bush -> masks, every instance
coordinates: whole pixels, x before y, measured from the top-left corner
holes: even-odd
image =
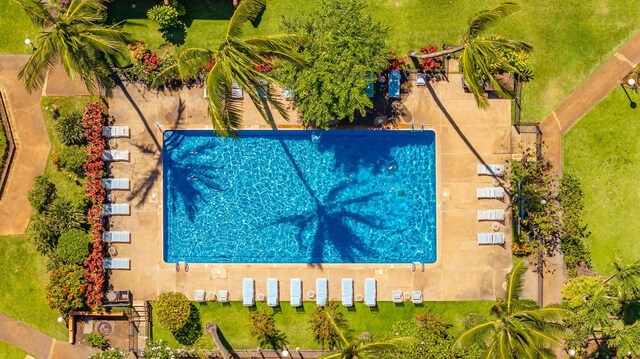
[[[178,349],[173,349],[169,347],[167,342],[162,340],[157,341],[147,341],[145,347],[142,351],[141,356],[143,358],[157,359],[158,358],[164,359],[165,358],[181,358],[185,357],[184,352]]]
[[[48,207],[47,214],[53,218],[58,229],[58,236],[63,233],[71,230],[85,228],[87,225],[86,213],[87,209],[84,203],[75,203],[66,199],[57,199]]]
[[[55,250],[55,258],[63,264],[69,264],[82,265],[89,253],[90,238],[88,234],[83,231],[78,229],[76,229],[63,233],[58,240],[57,246]]]
[[[175,7],[171,6],[160,5],[156,5],[149,9],[147,13],[148,19],[157,24],[161,31],[175,27],[184,26],[182,22],[179,20],[180,12]]]
[[[57,121],[55,125],[55,130],[60,141],[67,146],[84,144],[86,141],[84,134],[84,128],[82,125],[82,114],[79,112],[73,112],[61,116]]]
[[[339,312],[335,303],[330,303],[324,307],[317,307],[315,311],[309,318],[310,325],[310,329],[317,343],[326,349],[331,349],[343,344],[340,338],[340,335],[336,326],[344,330],[346,329],[346,321],[343,313]]]
[[[33,188],[29,191],[28,198],[31,205],[38,213],[44,212],[48,205],[55,199],[56,195],[56,188],[54,184],[45,176],[37,176],[34,183]]]
[[[125,350],[123,350],[111,348],[110,350],[106,350],[96,354],[90,356],[89,359],[125,359],[129,358],[129,352]],[[166,358],[164,357],[153,357],[156,358]]]
[[[61,167],[69,171],[78,176],[83,177],[84,175],[84,171],[83,166],[87,158],[86,148],[79,146],[69,146],[62,148],[60,158],[60,163]]]
[[[98,333],[92,332],[85,337],[85,340],[94,347],[98,348],[102,350],[108,348],[108,343],[106,339],[100,334]]]
[[[62,266],[50,272],[50,277],[49,282],[46,287],[47,299],[51,308],[59,310],[65,316],[72,311],[83,307],[84,301],[84,293],[85,281],[82,267],[75,265]]]
[[[29,228],[30,236],[36,248],[41,254],[52,257],[60,234],[59,226],[54,217],[50,213],[44,212],[46,213],[40,213],[34,214],[31,218]]]
[[[275,327],[275,320],[273,315],[262,312],[255,312],[250,315],[249,331],[251,336],[259,341],[261,347],[276,349],[284,348],[287,343],[286,335]]]
[[[161,326],[171,331],[176,331],[184,327],[188,320],[190,315],[190,302],[184,294],[177,292],[167,292],[159,295],[153,303],[154,310],[156,310],[158,316],[158,320]]]

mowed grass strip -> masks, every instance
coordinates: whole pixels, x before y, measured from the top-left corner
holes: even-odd
[[[411,319],[426,308],[443,317],[445,322],[453,325],[455,331],[460,331],[464,326],[464,319],[467,314],[475,312],[487,315],[494,302],[486,301],[476,301],[474,302],[425,302],[423,306],[417,306],[408,302],[398,306],[390,302],[379,302],[377,308],[372,310],[361,303],[355,303],[354,309],[348,310],[340,305],[338,309],[344,313],[349,327],[355,335],[365,331],[374,334],[381,334],[390,330],[392,324],[400,320]],[[242,302],[232,302],[224,304],[217,302],[207,302],[203,303],[193,303],[198,307],[203,328],[207,322],[213,322],[217,324],[223,336],[233,349],[248,349],[257,348],[260,343],[250,337],[249,331],[250,309],[242,306]],[[319,347],[309,330],[309,318],[316,308],[315,302],[305,301],[302,308],[297,310],[289,305],[289,302],[281,302],[280,307],[275,310],[276,327],[283,331],[289,342],[289,347],[295,348],[318,349]],[[171,332],[161,327],[154,312],[154,321],[153,334],[154,340],[162,339],[168,341],[171,346],[180,346]],[[209,334],[204,333],[198,345],[207,348],[215,348]],[[274,312],[263,302],[257,302],[257,307],[250,310]]]
[[[640,133],[640,109],[631,107],[630,97],[632,102],[640,102],[640,94],[617,87],[588,113],[564,136],[564,160],[563,171],[572,173],[580,179],[585,196],[585,222],[592,233],[588,242],[595,270],[602,275],[609,275],[612,270],[611,261],[615,252],[619,251],[629,261],[640,258],[640,247],[636,236],[640,231],[640,223],[637,219],[640,208],[640,188],[638,184],[638,175],[640,171],[640,143],[637,138]]]

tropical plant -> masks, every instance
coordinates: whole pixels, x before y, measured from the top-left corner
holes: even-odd
[[[67,114],[62,115],[56,120],[55,127],[56,132],[59,139],[62,143],[68,146],[73,145],[81,145],[87,142],[84,135],[84,129],[82,123],[82,114],[78,112],[72,112]]]
[[[147,15],[148,19],[157,24],[161,31],[175,27],[184,26],[184,24],[179,19],[184,13],[181,14],[177,8],[172,6],[156,5],[147,11]]]
[[[43,175],[40,175],[35,178],[34,184],[31,190],[29,191],[28,196],[29,201],[33,208],[39,213],[44,212],[48,205],[55,199],[56,195],[56,189],[55,184],[50,181],[49,178]]]
[[[91,241],[89,235],[82,230],[76,229],[63,233],[60,237],[56,248],[54,254],[55,259],[65,264],[69,264],[82,265],[86,258],[89,252],[89,246]]]
[[[324,129],[337,120],[347,119],[352,122],[357,115],[365,115],[367,109],[372,107],[372,103],[365,90],[375,76],[385,69],[387,65],[385,40],[388,30],[366,12],[367,2],[363,0],[323,0],[319,11],[306,14],[296,19],[285,19],[284,26],[289,31],[298,34],[307,41],[299,46],[298,50],[307,62],[308,66],[302,68],[287,65],[275,70],[276,75],[296,94],[294,101],[304,124]]]
[[[323,307],[317,307],[315,311],[309,318],[310,330],[314,337],[316,342],[323,348],[334,348],[340,346],[340,337],[339,330],[346,330],[346,321],[343,313],[339,312],[335,303],[330,302]]]
[[[250,318],[249,327],[250,335],[259,341],[261,347],[265,348],[280,349],[285,347],[288,342],[284,333],[275,326],[275,319],[273,315],[265,312],[258,312],[251,313]]]
[[[142,358],[153,359],[163,359],[178,358],[189,357],[185,350],[179,349],[174,349],[169,347],[167,342],[163,340],[156,341],[147,341],[145,347],[140,354]]]
[[[461,52],[459,60],[463,75],[470,91],[474,94],[477,103],[480,108],[485,108],[489,105],[484,93],[482,82],[487,81],[494,87],[499,95],[505,97],[512,97],[514,93],[493,75],[496,68],[525,77],[531,76],[528,72],[510,62],[504,53],[528,53],[532,50],[532,46],[526,42],[507,39],[501,36],[483,36],[487,30],[496,25],[501,20],[521,9],[515,2],[505,2],[493,9],[480,11],[469,20],[469,25],[463,36],[461,45],[447,50],[426,54],[421,54],[415,51],[410,51],[408,55],[420,59],[434,58]]]
[[[198,48],[186,49],[179,54],[176,62],[166,67],[153,83],[154,87],[177,75],[183,79],[193,78],[199,75],[200,71],[212,63],[214,64],[206,76],[205,86],[207,91],[209,112],[215,131],[222,136],[235,136],[235,129],[241,125],[241,100],[231,97],[231,90],[234,83],[241,87],[254,104],[265,121],[269,121],[267,103],[271,105],[283,118],[288,119],[288,115],[274,90],[274,86],[269,86],[270,90],[258,93],[265,84],[279,84],[279,81],[269,74],[261,73],[256,67],[257,63],[274,64],[283,61],[301,66],[305,63],[295,50],[301,39],[295,35],[283,34],[242,38],[243,28],[247,22],[255,20],[266,6],[266,0],[243,0],[236,9],[231,19],[224,38],[217,50]]]
[[[191,307],[188,298],[183,293],[177,292],[166,292],[159,295],[153,302],[153,309],[157,312],[159,324],[163,327],[171,331],[176,331],[184,327],[187,323],[190,316]]]
[[[90,356],[89,359],[125,359],[129,358],[129,352],[125,350],[124,350],[112,348],[109,349]]]
[[[488,346],[487,358],[499,358],[503,359],[512,358],[553,358],[554,354],[550,350],[550,345],[557,345],[565,330],[561,322],[562,318],[568,314],[567,310],[555,307],[549,307],[539,308],[533,301],[520,299],[520,293],[522,289],[522,278],[527,269],[525,260],[520,260],[514,266],[512,270],[507,276],[507,290],[505,299],[498,299],[491,310],[492,319],[487,322],[481,323],[467,330],[460,335],[454,344],[455,348],[464,348],[481,340]]]
[[[377,341],[365,336],[361,336],[357,338],[351,339],[350,334],[346,329],[345,323],[342,315],[337,315],[338,311],[334,304],[330,304],[324,308],[331,308],[328,310],[317,310],[313,315],[320,316],[324,316],[324,319],[315,318],[315,321],[323,323],[322,329],[326,333],[332,333],[327,337],[331,338],[331,348],[338,351],[335,353],[321,357],[324,359],[366,359],[379,357],[383,352],[396,350],[411,343],[414,339],[406,337],[396,337]],[[314,318],[310,319],[313,328]],[[327,326],[331,327],[330,331]]]
[[[574,278],[567,283],[563,290],[564,306],[573,312],[567,319],[567,326],[571,331],[566,341],[566,345],[582,354],[590,354],[594,347],[598,355],[605,357],[616,356],[620,358],[625,357],[630,353],[640,357],[640,312],[638,303],[640,298],[640,258],[626,264],[617,252],[612,262],[614,270],[612,274],[605,278],[584,276]]]
[[[26,13],[33,23],[40,28],[49,29],[41,34],[34,50],[28,61],[20,70],[18,76],[24,83],[27,90],[32,91],[42,87],[48,73],[55,65],[59,61],[69,77],[73,80],[79,75],[89,91],[95,93],[97,83],[103,85],[109,84],[109,75],[111,71],[109,64],[109,59],[117,54],[123,49],[127,34],[115,26],[107,26],[102,24],[106,7],[101,0],[71,0],[66,9],[58,8],[56,4],[39,0],[14,0]]]
[[[77,146],[66,146],[62,147],[60,154],[60,166],[73,174],[77,176],[84,177],[84,171],[83,167],[85,162],[87,158],[86,148],[82,146]]]
[[[100,333],[92,332],[85,337],[85,340],[92,346],[98,348],[102,350],[107,349],[109,345],[107,341]]]
[[[85,282],[83,274],[83,268],[76,265],[65,265],[57,268],[50,272],[49,282],[46,286],[47,300],[51,308],[59,310],[61,314],[66,315],[72,311],[83,307],[84,303],[84,290]]]

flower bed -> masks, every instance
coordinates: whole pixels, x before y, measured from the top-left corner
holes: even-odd
[[[102,179],[105,174],[105,164],[102,157],[105,146],[105,140],[103,136],[103,130],[106,120],[105,114],[106,106],[94,102],[86,105],[83,115],[83,125],[85,129],[85,136],[89,144],[87,148],[87,159],[83,167],[87,179],[84,190],[91,203],[88,213],[88,221],[91,226],[92,249],[84,264],[84,276],[87,282],[86,289],[86,304],[93,309],[101,306],[104,295],[105,279],[105,271],[103,267],[104,246],[103,239],[103,225],[101,221],[102,205],[105,199],[105,191],[102,185]]]

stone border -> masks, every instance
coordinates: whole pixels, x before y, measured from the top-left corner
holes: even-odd
[[[8,178],[9,172],[11,165],[15,152],[15,145],[11,128],[8,115],[7,116],[6,108],[7,106],[1,91],[0,92],[0,119],[4,127],[8,145],[7,154],[6,158],[2,167],[0,167],[0,200],[3,194],[6,183]]]

